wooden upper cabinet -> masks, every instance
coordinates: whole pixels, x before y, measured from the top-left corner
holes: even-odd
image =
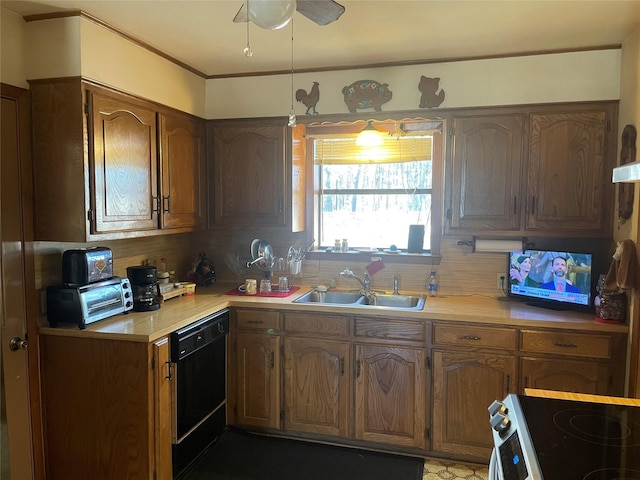
[[[295,162],[295,172],[292,163],[292,133],[285,119],[222,120],[209,123],[207,132],[211,154],[209,160],[214,168],[209,168],[210,208],[210,221],[212,226],[291,226],[294,231],[302,230],[305,222],[300,220],[300,211],[305,208],[305,202],[299,198],[304,195],[304,162]]]
[[[90,92],[88,96],[91,114],[89,118],[90,135],[93,140],[93,150],[89,153],[91,181],[95,189],[91,200],[94,223],[92,227],[92,233],[105,233],[130,230],[155,230],[158,226],[156,205],[158,161],[156,151],[156,114],[152,109],[128,103],[121,99]]]
[[[161,202],[161,224],[163,229],[186,227],[206,227],[206,166],[204,121],[189,116],[176,113],[172,114],[159,114],[160,130],[160,149],[162,197]]]
[[[605,230],[610,236],[612,225],[611,209],[612,203],[608,200],[611,181],[611,166],[607,162],[607,112],[599,110],[531,115],[531,128],[529,150],[529,165],[528,186],[530,205],[526,219],[526,230],[567,230],[596,234]]]
[[[36,80],[30,83],[32,94],[36,240],[78,242],[155,235],[164,231],[190,231],[205,227],[206,187],[204,144],[205,140],[204,121],[146,100],[94,84],[77,78]]]
[[[456,116],[452,121],[450,132],[452,148],[447,164],[446,184],[447,202],[444,232],[448,234],[487,234],[506,236],[575,236],[604,237],[612,235],[613,189],[611,173],[615,160],[617,102],[593,102],[585,104],[561,104],[540,106],[508,107],[500,109],[482,109],[473,114]]]
[[[452,123],[453,143],[453,150],[450,163],[451,177],[449,187],[450,206],[447,212],[448,222],[445,223],[448,233],[481,230],[518,230],[520,224],[521,178],[523,151],[523,115],[486,115],[455,118]]]

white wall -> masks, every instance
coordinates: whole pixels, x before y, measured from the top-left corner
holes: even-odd
[[[80,75],[117,88],[205,118],[232,118],[288,115],[292,104],[290,75],[204,80],[136,44],[85,18],[77,17],[36,21],[25,24],[19,16],[2,9],[2,81],[27,87],[26,79],[72,76]],[[423,65],[299,74],[294,76],[294,89],[302,88],[308,91],[315,80],[320,83],[320,99],[316,110],[323,114],[348,113],[341,89],[357,80],[370,79],[389,84],[394,97],[382,107],[382,111],[417,110],[420,100],[418,85],[421,75],[440,78],[440,86],[447,93],[442,108],[575,101],[620,99],[621,50],[608,50],[456,62]],[[294,101],[296,115],[304,115],[306,107]]]
[[[78,17],[34,21],[27,24],[28,48],[28,67],[27,78],[31,79],[73,76],[82,76],[144,98],[152,100],[201,117],[205,117],[205,80],[190,72],[97,24],[85,18]]]
[[[348,113],[348,109],[344,102],[342,88],[357,80],[368,79],[388,84],[393,94],[392,100],[382,106],[382,111],[415,110],[419,108],[420,96],[418,85],[421,75],[440,78],[440,86],[446,94],[442,108],[598,100],[618,100],[620,95],[620,50],[595,51],[468,61],[412,66],[299,74],[294,76],[294,89],[302,88],[308,91],[315,80],[320,83],[320,100],[317,105],[317,111],[322,114]],[[287,116],[291,106],[291,75],[219,79],[207,80],[207,118],[233,118],[257,116]],[[304,115],[306,109],[301,103],[295,103],[296,115]]]
[[[21,16],[3,8],[0,8],[0,82],[23,88],[28,88],[26,68],[26,46],[25,23]]]

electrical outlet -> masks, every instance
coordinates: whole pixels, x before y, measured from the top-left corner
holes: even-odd
[[[506,288],[507,281],[507,277],[506,273],[498,273],[497,276],[497,289],[502,290]]]

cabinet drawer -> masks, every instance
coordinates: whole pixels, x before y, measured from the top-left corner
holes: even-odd
[[[611,355],[611,337],[604,335],[583,334],[570,332],[566,333],[562,332],[551,332],[523,330],[521,333],[521,350],[527,352],[548,353],[570,355],[599,358],[609,358]]]
[[[343,335],[345,336],[349,334],[349,317],[321,314],[297,313],[286,313],[284,316],[284,331],[292,333],[310,333],[328,335]]]
[[[406,321],[391,319],[387,319],[360,317],[355,317],[355,336],[370,338],[389,339],[418,341],[425,342],[425,324],[421,321]]]
[[[511,350],[515,350],[516,346],[516,331],[511,329],[486,327],[471,325],[448,325],[436,324],[434,327],[434,334],[433,343],[441,345],[453,345],[496,348]]]
[[[236,313],[237,328],[241,329],[264,330],[279,330],[280,327],[279,322],[279,313],[274,311],[256,310],[238,310]]]

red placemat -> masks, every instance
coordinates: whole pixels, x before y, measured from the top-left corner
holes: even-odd
[[[225,293],[225,295],[247,296],[256,297],[254,296],[263,297],[285,297],[289,296],[301,288],[299,287],[293,287],[287,292],[282,292],[274,291],[267,293],[260,293],[249,295],[244,292],[239,291],[237,287]]]

